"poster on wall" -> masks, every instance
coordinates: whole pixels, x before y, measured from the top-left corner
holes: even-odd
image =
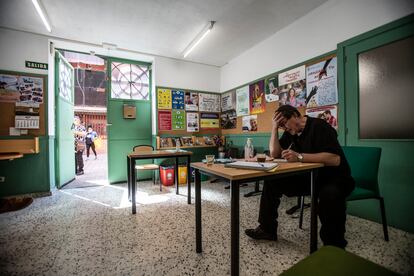
[[[220,115],[221,118],[220,123],[222,129],[232,129],[236,128],[237,124],[237,117],[236,110],[227,110],[229,111],[222,112]]]
[[[306,109],[306,114],[310,117],[319,118],[324,120],[330,124],[333,128],[338,129],[337,114],[337,108],[336,104],[331,106],[327,106],[314,108],[310,108]]]
[[[204,129],[216,129],[220,127],[219,120],[219,114],[217,113],[200,113],[200,127]]]
[[[172,121],[171,118],[171,111],[158,111],[158,127],[159,131],[169,131],[172,129],[171,126]]]
[[[199,111],[212,112],[220,112],[220,94],[213,94],[199,93]]]
[[[274,77],[270,77],[265,80],[265,92],[266,102],[271,102],[278,101],[278,94],[277,77],[273,76]]]
[[[245,132],[250,132],[257,131],[258,128],[257,123],[257,115],[252,115],[248,116],[244,116],[242,119],[242,131]]]
[[[307,98],[307,107],[316,107],[320,106],[333,105],[338,103],[337,78],[337,59],[338,58],[334,57],[310,66],[306,68],[306,72]]]
[[[306,105],[306,82],[305,80],[301,80],[295,82],[283,85],[278,87],[279,104],[282,105],[290,105],[296,107],[305,107]]]
[[[184,91],[176,90],[172,90],[172,109],[184,109]]]
[[[13,103],[19,102],[28,104],[28,105],[32,104],[37,105],[43,102],[44,93],[43,78],[27,76],[22,75],[4,74],[0,74],[0,102]]]
[[[250,112],[249,105],[249,86],[245,86],[236,90],[236,108],[237,116],[242,116],[249,115],[249,110]]]
[[[198,111],[198,103],[199,101],[198,97],[198,93],[189,92],[185,92],[185,101],[184,99],[185,106],[185,110],[188,111]]]
[[[186,116],[187,132],[198,132],[199,130],[199,114],[194,112],[188,112],[187,111]]]
[[[172,101],[171,90],[169,89],[160,89],[160,87],[157,91],[158,109],[171,109],[172,105]]]
[[[259,82],[254,83],[249,86],[249,92],[250,110],[250,114],[256,114],[263,113],[265,110],[265,101],[264,84],[264,80],[257,81]]]
[[[306,78],[306,74],[305,65],[302,65],[302,66],[289,70],[279,74],[278,76],[279,86],[280,86],[291,83],[297,82]]]
[[[183,110],[173,110],[172,113],[172,130],[185,130],[185,111]]]
[[[230,91],[232,92],[228,92],[221,95],[221,110],[222,112],[235,109],[236,107],[236,98],[235,91]]]

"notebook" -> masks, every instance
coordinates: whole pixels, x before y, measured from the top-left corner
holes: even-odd
[[[247,169],[264,171],[268,171],[273,169],[279,165],[276,163],[268,163],[250,162],[240,161],[236,161],[236,162],[225,164],[224,167],[234,168]]]

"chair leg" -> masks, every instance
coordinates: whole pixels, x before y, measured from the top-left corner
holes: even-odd
[[[385,241],[389,241],[389,239],[387,225],[385,212],[385,208],[384,201],[383,197],[379,197],[381,211],[381,215],[382,219],[383,229],[384,237]]]
[[[303,219],[304,204],[304,200],[305,196],[301,196],[300,209],[299,225],[299,228],[302,229]]]
[[[153,185],[157,184],[155,182],[155,170],[151,171],[153,172],[153,176],[152,177],[153,181]]]
[[[259,186],[260,182],[258,181],[256,181],[255,184],[255,190],[251,192],[244,194],[244,197],[249,197],[261,194],[262,191],[260,189],[260,184]]]

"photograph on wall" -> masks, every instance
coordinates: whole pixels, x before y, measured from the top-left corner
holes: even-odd
[[[187,111],[198,111],[198,104],[199,100],[198,97],[198,93],[189,92],[185,92],[185,101],[184,99],[185,109]]]
[[[29,104],[38,104],[43,103],[44,89],[43,78],[20,75],[4,74],[0,74],[0,102],[14,103],[19,102],[23,102]]]
[[[320,106],[333,105],[338,103],[337,78],[337,59],[338,58],[334,57],[315,64],[307,67],[306,72],[307,100],[307,107],[316,107]]]
[[[274,77],[270,77],[265,80],[265,94],[266,102],[271,102],[278,101],[278,92],[277,77],[273,76]]]
[[[245,132],[250,132],[257,131],[258,127],[257,122],[257,115],[252,115],[248,116],[244,116],[242,119],[242,131]]]
[[[306,105],[306,82],[305,80],[301,80],[295,82],[283,85],[278,87],[279,103],[281,105],[290,105],[296,107],[305,107]]]
[[[323,119],[324,120],[330,124],[333,128],[338,129],[337,114],[337,108],[336,104],[331,106],[327,106],[314,108],[310,108],[306,109],[306,115],[310,117]]]
[[[172,129],[171,122],[172,124],[171,111],[158,111],[158,127],[159,131],[169,131]]]
[[[172,113],[172,130],[185,130],[185,111],[183,110],[173,110]]]
[[[235,109],[236,107],[236,98],[235,91],[230,91],[232,92],[228,92],[221,95],[221,110],[222,112]]]
[[[220,112],[220,94],[215,94],[199,93],[199,111],[210,112]]]
[[[220,127],[219,118],[219,114],[217,113],[200,113],[200,127],[204,129],[216,129]]]
[[[199,114],[195,112],[188,112],[187,111],[186,116],[187,132],[198,132],[199,130]]]
[[[238,117],[241,116],[249,115],[250,114],[249,103],[249,86],[245,86],[236,90],[236,112]]]
[[[184,109],[184,91],[176,90],[172,90],[172,109]]]
[[[250,114],[256,114],[263,113],[265,110],[265,105],[266,101],[265,100],[264,85],[265,81],[261,80],[257,82],[256,83],[250,84],[249,88]]]
[[[236,110],[230,110],[223,112],[220,114],[221,120],[220,119],[221,128],[224,129],[232,129],[236,128],[237,124],[237,117]]]
[[[157,91],[157,97],[158,105],[158,109],[171,109],[172,107],[172,101],[171,90],[169,89],[163,89],[159,88]]]

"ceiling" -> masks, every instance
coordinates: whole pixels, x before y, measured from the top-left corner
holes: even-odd
[[[149,0],[41,0],[52,25],[52,33],[47,32],[36,12],[31,0],[0,0],[0,26],[20,30],[62,38],[96,44],[104,42],[116,44],[120,48],[150,54],[180,59],[217,66],[222,66],[256,44],[265,39],[327,1],[327,0]],[[194,38],[211,20],[215,20],[216,24],[208,37],[184,59],[183,51]]]

